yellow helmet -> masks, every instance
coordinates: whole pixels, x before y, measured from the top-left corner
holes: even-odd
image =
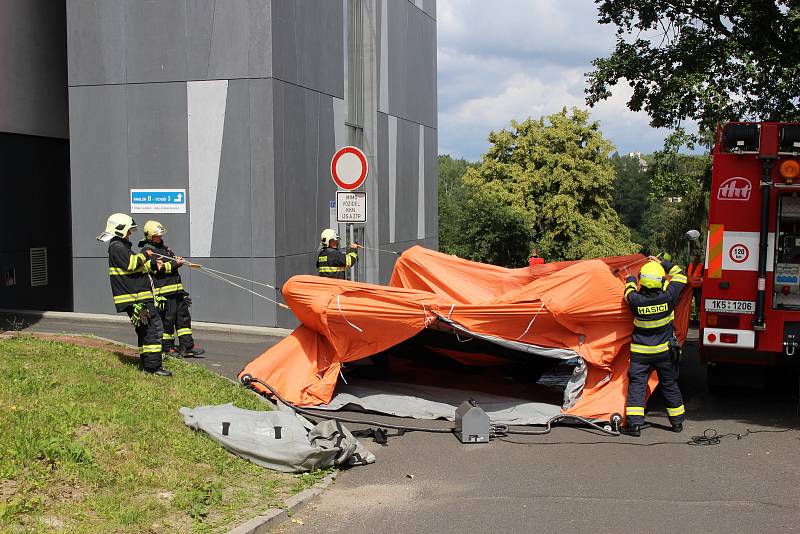
[[[340,239],[337,233],[332,229],[329,228],[322,231],[321,236],[321,244],[324,246],[329,246],[331,240],[335,240],[337,241]]]
[[[164,236],[166,233],[166,229],[160,222],[151,220],[145,223],[143,230],[145,238],[149,240],[154,236]]]
[[[115,213],[108,217],[105,232],[100,236],[108,235],[109,239],[113,236],[124,238],[127,236],[129,230],[137,228],[136,222],[128,215],[123,213]]]
[[[640,285],[646,288],[655,289],[661,289],[666,276],[664,269],[660,263],[655,261],[650,261],[641,268],[639,275]]]

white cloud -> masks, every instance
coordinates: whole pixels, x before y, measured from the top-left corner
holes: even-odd
[[[497,0],[491,3],[478,0],[439,0],[437,6],[439,110],[439,152],[476,161],[486,149],[488,133],[508,125],[512,119],[519,120],[555,113],[565,106],[586,108],[584,97],[585,73],[591,70],[591,59],[609,54],[614,44],[613,28],[596,23],[596,7],[585,0]],[[649,128],[649,117],[643,112],[633,113],[625,105],[632,91],[625,82],[617,85],[611,98],[598,104],[591,111],[592,119],[600,121],[603,132],[623,153],[634,151],[650,152],[661,146],[665,132]]]

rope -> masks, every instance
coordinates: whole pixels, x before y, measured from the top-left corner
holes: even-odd
[[[271,285],[259,282],[204,266],[196,263],[187,262],[190,266],[212,278],[220,280],[233,286],[244,290],[256,296],[273,303],[285,309],[290,309],[287,305],[235,283],[235,282],[224,277],[229,277],[237,279],[257,285],[268,287],[277,291],[277,288]],[[153,255],[170,260],[174,260],[176,258],[158,253],[152,252]]]
[[[232,278],[237,279],[257,285],[267,287],[277,291],[278,288],[269,284],[263,283],[236,275],[208,267],[203,265],[190,262],[187,262],[189,265],[197,270],[203,270],[216,273],[220,275]],[[173,260],[176,258],[153,252],[153,255],[158,256],[169,260]]]
[[[340,303],[340,294],[337,294],[337,306],[340,314],[345,321],[351,326],[359,332],[363,334],[363,330],[354,324],[349,321],[344,315],[341,308]]]
[[[212,272],[208,272],[202,269],[198,272],[203,272],[208,276],[224,282],[248,292],[254,295],[263,299],[271,302],[281,307],[286,309],[290,309],[287,305],[247,288],[227,279],[222,276]]]
[[[543,301],[539,309],[533,317],[525,330],[516,340],[518,340],[525,336],[528,332],[529,331],[538,315],[542,310],[544,306],[544,305]]]

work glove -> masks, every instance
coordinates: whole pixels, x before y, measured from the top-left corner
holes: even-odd
[[[677,364],[680,360],[682,353],[682,348],[676,336],[673,334],[668,346],[669,348],[669,354],[670,360],[673,364]]]
[[[162,311],[164,310],[166,306],[167,298],[159,295],[158,295],[156,296],[155,297],[155,304],[157,309]]]
[[[150,315],[148,309],[142,303],[138,303],[133,305],[133,310],[131,314],[130,319],[133,325],[138,328],[139,326],[148,325],[150,321]]]

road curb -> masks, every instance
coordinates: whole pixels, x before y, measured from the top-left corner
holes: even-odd
[[[48,319],[60,319],[76,321],[89,321],[105,323],[114,323],[121,324],[130,322],[126,316],[122,315],[99,314],[72,312],[6,309],[0,309],[0,313],[11,315],[30,316]],[[198,321],[192,321],[192,329],[219,332],[285,337],[291,334],[292,330],[283,328],[206,322]]]
[[[295,513],[302,509],[313,499],[319,495],[332,484],[336,477],[336,473],[332,473],[310,488],[303,491],[285,500],[285,509],[273,508],[269,509],[264,513],[229,531],[227,534],[263,534],[287,520]]]

